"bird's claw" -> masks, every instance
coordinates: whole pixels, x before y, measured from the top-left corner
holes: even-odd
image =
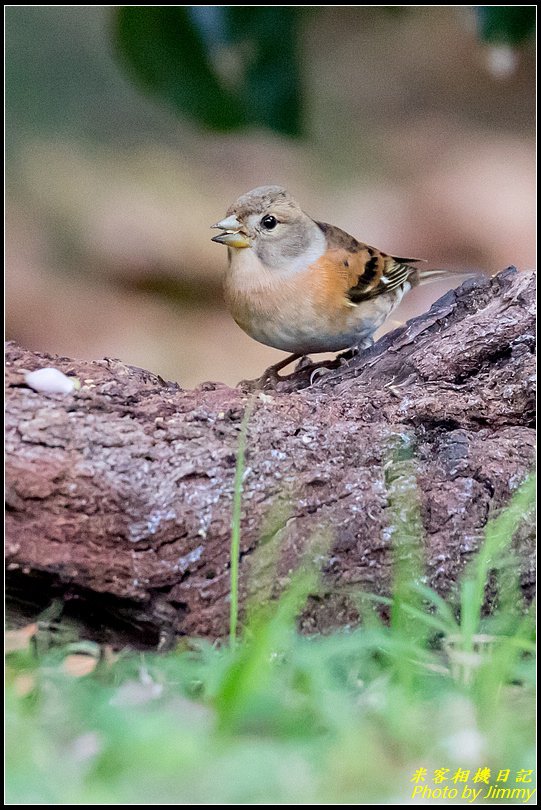
[[[293,373],[289,375],[281,375],[277,372],[299,357],[293,355],[288,362],[283,361],[266,369],[260,377],[253,380],[243,380],[238,383],[236,387],[240,387],[244,390],[251,392],[255,391],[274,390],[280,382],[289,380],[293,376],[299,371],[308,368],[312,365],[311,359],[307,356],[300,357]]]
[[[269,390],[273,390],[280,381],[287,379],[287,376],[281,376],[271,368],[266,370],[260,377],[252,380],[241,380],[236,386],[249,393],[253,392]]]
[[[286,365],[283,361],[275,366],[268,367],[258,379],[240,381],[237,386],[248,392],[271,390],[276,390],[279,384],[293,379],[299,372],[312,370],[309,376],[308,385],[309,387],[320,377],[335,369],[345,366],[358,355],[373,345],[373,339],[369,338],[339,354],[333,360],[325,360],[315,364],[308,355],[304,355],[298,361],[293,372],[288,375],[281,375],[277,372]]]

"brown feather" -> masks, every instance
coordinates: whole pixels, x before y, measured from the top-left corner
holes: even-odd
[[[343,293],[347,302],[356,305],[363,301],[375,298],[399,287],[409,280],[413,287],[419,282],[419,274],[416,268],[410,266],[408,262],[423,261],[419,259],[408,259],[391,256],[373,247],[360,242],[348,233],[335,226],[324,223],[317,223],[325,235],[329,249],[326,255],[332,254],[336,267],[343,267],[348,271],[346,277],[348,283]]]

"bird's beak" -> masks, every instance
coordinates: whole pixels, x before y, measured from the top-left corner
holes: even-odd
[[[236,248],[249,248],[251,244],[247,234],[242,229],[242,225],[234,215],[232,215],[211,226],[213,228],[219,228],[224,232],[212,237],[212,241]]]

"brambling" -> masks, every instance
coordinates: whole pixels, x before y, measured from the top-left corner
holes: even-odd
[[[289,352],[290,356],[266,370],[260,381],[277,377],[278,371],[298,358],[311,353],[334,352],[353,348],[362,349],[372,345],[374,332],[380,327],[410,289],[424,279],[445,272],[440,270],[420,270],[410,265],[421,260],[393,256],[359,241],[338,227],[314,220],[305,213],[285,189],[278,186],[261,186],[239,197],[227,211],[225,218],[211,227],[222,230],[211,240],[228,246],[228,266],[225,278],[225,299],[235,321],[249,335],[263,344]]]

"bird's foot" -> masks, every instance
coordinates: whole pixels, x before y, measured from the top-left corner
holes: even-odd
[[[373,338],[366,338],[358,344],[339,354],[333,359],[314,363],[309,356],[294,354],[267,368],[259,378],[252,380],[242,380],[237,385],[245,391],[249,392],[287,389],[287,384],[292,383],[294,388],[310,386],[321,377],[334,370],[347,365],[357,356],[374,344]],[[299,361],[291,374],[281,375],[277,373],[295,360]],[[299,385],[299,372],[305,372],[306,383]]]
[[[237,387],[248,393],[260,391],[270,390],[274,389],[279,381],[284,378],[277,373],[267,369],[259,378],[242,380],[237,383]]]
[[[253,380],[243,380],[238,383],[237,386],[248,392],[271,390],[275,390],[279,383],[289,379],[292,375],[280,375],[278,372],[294,361],[301,358],[293,373],[312,364],[310,358],[298,354],[294,354],[275,364],[266,369],[260,377]]]
[[[340,353],[332,360],[323,361],[317,364],[313,364],[313,369],[310,376],[310,385],[314,384],[319,378],[336,369],[348,366],[352,360],[374,345],[374,340],[371,338],[366,338],[358,344]]]
[[[359,346],[355,346],[337,355],[336,360],[340,361],[340,365],[346,365],[359,354],[361,350]]]
[[[312,386],[317,380],[331,372],[343,366],[347,366],[351,360],[357,355],[357,349],[351,349],[337,355],[335,358],[310,364],[312,369],[309,378],[309,386]]]
[[[362,354],[374,345],[374,340],[371,336],[362,340],[357,344],[338,355],[336,359],[340,361],[340,365],[348,365],[350,361]]]

